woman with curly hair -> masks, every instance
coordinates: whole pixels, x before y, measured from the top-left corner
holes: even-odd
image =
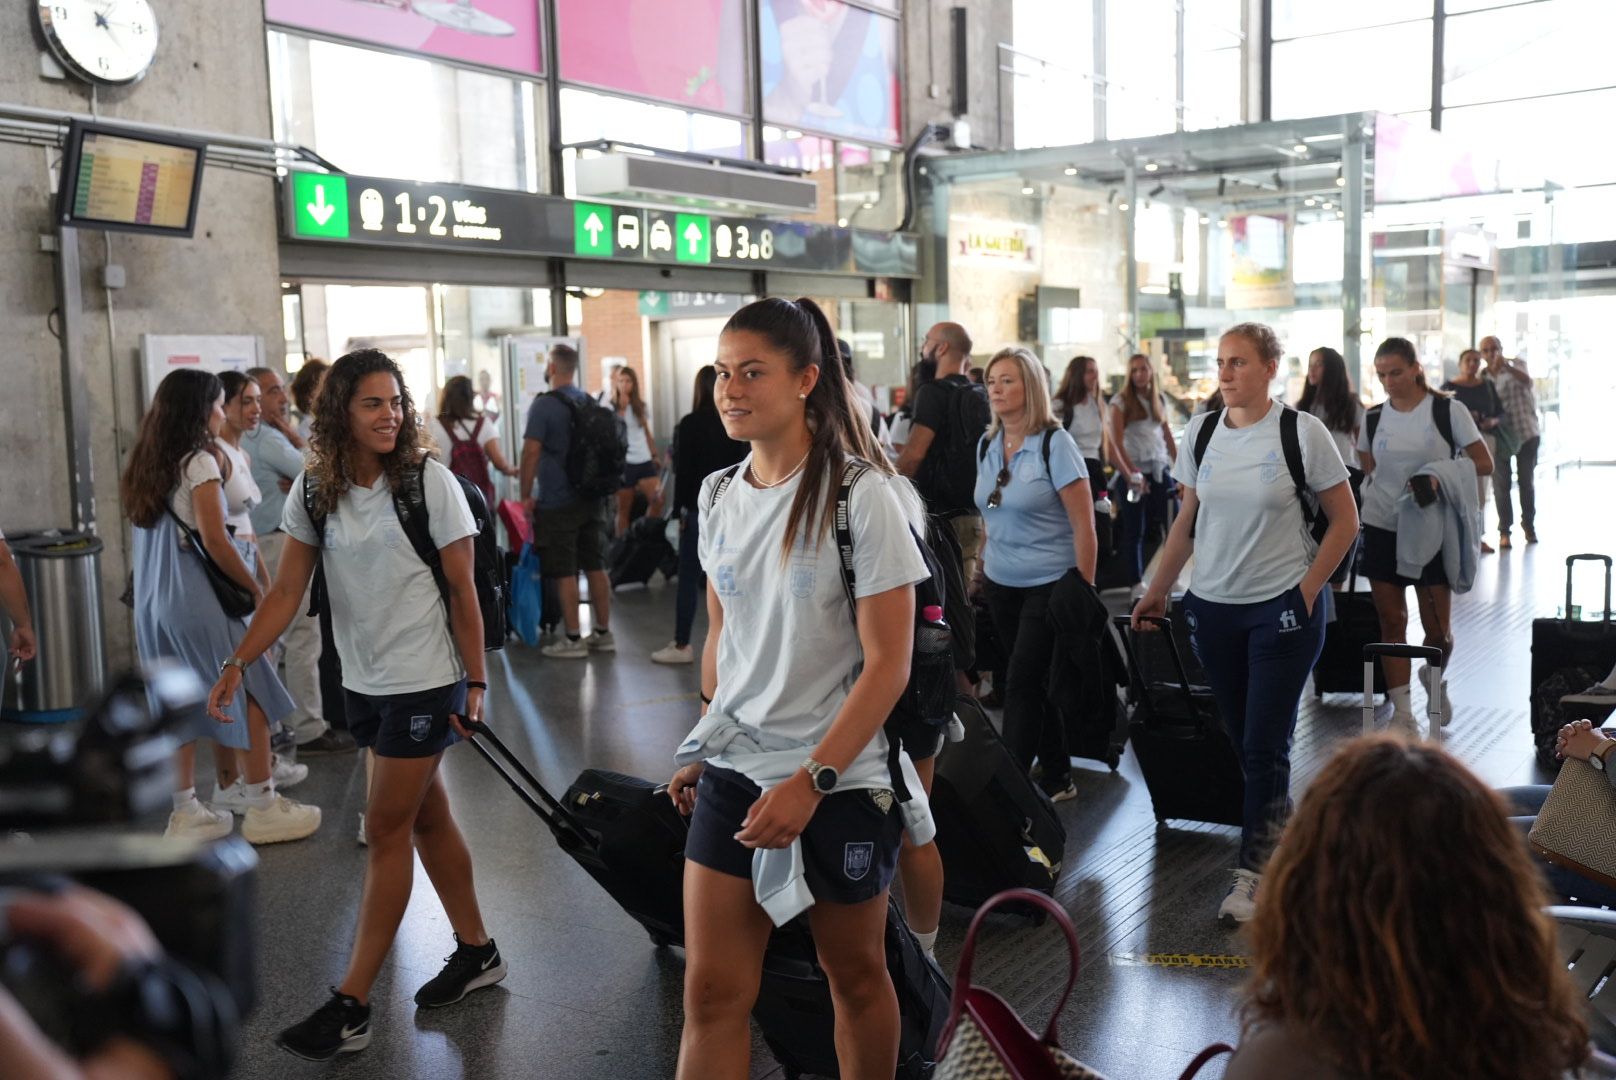
[[[177,370],[164,377],[143,420],[120,482],[121,501],[131,524],[136,645],[141,661],[179,660],[207,680],[246,633],[246,623],[225,613],[204,563],[212,563],[261,604],[264,591],[254,572],[256,548],[245,540],[238,544],[227,527],[226,487],[239,471],[218,440],[226,423],[224,386],[217,375],[198,370]],[[178,785],[166,835],[211,841],[231,833],[234,810],[244,814],[243,837],[254,844],[303,839],[318,829],[321,811],[277,795],[270,730],[296,709],[269,661],[261,660],[236,672],[247,693],[214,712],[214,721],[199,716],[182,734],[177,763]],[[214,739],[221,784],[211,808],[195,797],[195,739]],[[231,784],[239,770],[243,785]]]
[[[438,765],[443,752],[481,718],[486,687],[482,624],[472,572],[476,524],[459,484],[446,467],[424,455],[413,402],[395,361],[369,348],[344,355],[329,369],[315,403],[310,464],[292,485],[281,520],[287,538],[277,575],[236,653],[225,661],[208,703],[216,714],[234,700],[243,669],[270,648],[297,614],[316,565],[320,562],[342,668],[350,730],[359,746],[374,751],[375,765],[365,818],[368,860],[354,948],[345,975],[323,1006],[278,1036],[281,1048],[315,1061],[362,1049],[370,1042],[368,998],[409,901],[416,851],[444,907],[458,944],[442,972],[416,992],[420,1007],[445,1006],[504,978],[507,968],[482,923],[467,846],[453,817]],[[412,513],[425,509],[430,537],[439,552],[443,590],[406,535],[396,501],[406,496]]]
[[[1609,1058],[1592,1063],[1583,1009],[1558,953],[1555,925],[1542,911],[1549,898],[1500,797],[1441,749],[1384,735],[1355,740],[1338,753],[1309,788],[1271,860],[1250,928],[1253,976],[1244,994],[1242,1043],[1225,1074],[1226,1080],[1429,1080],[1438,1076],[1483,1080],[1556,1080],[1568,1076],[1608,1076]]]

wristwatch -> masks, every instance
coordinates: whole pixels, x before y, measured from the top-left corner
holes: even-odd
[[[231,656],[222,661],[220,666],[219,673],[222,676],[227,668],[233,667],[238,669],[244,676],[248,667],[247,662],[236,656]]]
[[[1612,748],[1616,746],[1616,740],[1602,739],[1601,747],[1589,755],[1588,763],[1597,770],[1602,772],[1606,771],[1607,765],[1606,757]]]
[[[828,794],[834,790],[839,780],[839,772],[833,767],[810,758],[805,760],[802,767],[808,772],[812,786],[821,794]]]

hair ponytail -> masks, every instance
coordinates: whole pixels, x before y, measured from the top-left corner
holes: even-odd
[[[895,475],[854,395],[852,384],[843,365],[833,329],[822,308],[810,298],[789,300],[770,297],[748,304],[729,318],[724,331],[743,330],[761,335],[790,359],[794,372],[817,365],[819,375],[805,402],[805,418],[811,442],[803,474],[789,512],[782,542],[782,558],[788,558],[799,534],[818,539],[832,528],[835,501],[843,469],[849,459],[859,459],[884,475]]]

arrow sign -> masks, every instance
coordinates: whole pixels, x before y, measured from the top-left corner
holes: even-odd
[[[598,243],[599,234],[605,227],[596,213],[590,213],[584,224],[584,229],[590,233],[590,242],[592,246]]]
[[[612,248],[609,223],[613,217],[611,208],[603,204],[583,203],[573,203],[574,227],[574,252],[579,255],[609,257],[612,253]]]
[[[310,216],[320,226],[325,226],[336,211],[336,207],[326,202],[325,187],[322,185],[316,189],[316,197],[313,203],[308,204],[306,208]]]
[[[690,214],[677,214],[675,220],[675,234],[681,242],[675,253],[678,262],[705,263],[711,262],[711,233],[710,220],[706,215]]]
[[[688,246],[689,255],[695,256],[699,250],[703,235],[701,228],[696,223],[691,222],[684,231],[683,236]]]

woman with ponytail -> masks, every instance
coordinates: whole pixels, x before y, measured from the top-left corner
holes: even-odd
[[[708,577],[709,640],[702,654],[702,719],[680,747],[669,795],[691,819],[685,876],[686,946],[685,1020],[677,1075],[687,1079],[749,1076],[750,1012],[759,989],[764,951],[772,928],[806,909],[831,992],[841,1076],[891,1076],[896,1067],[900,1016],[883,949],[888,894],[906,827],[913,843],[929,843],[932,823],[922,798],[897,806],[883,725],[908,681],[915,617],[915,585],[929,574],[911,530],[919,515],[919,500],[877,447],[866,414],[856,406],[828,320],[813,301],[768,298],[732,315],[719,340],[717,404],[729,437],[751,444],[743,463],[706,478],[700,497],[700,558]],[[851,604],[835,535],[839,491],[852,478],[847,504],[853,567]],[[909,792],[922,790],[911,761],[900,752],[899,767]]]

